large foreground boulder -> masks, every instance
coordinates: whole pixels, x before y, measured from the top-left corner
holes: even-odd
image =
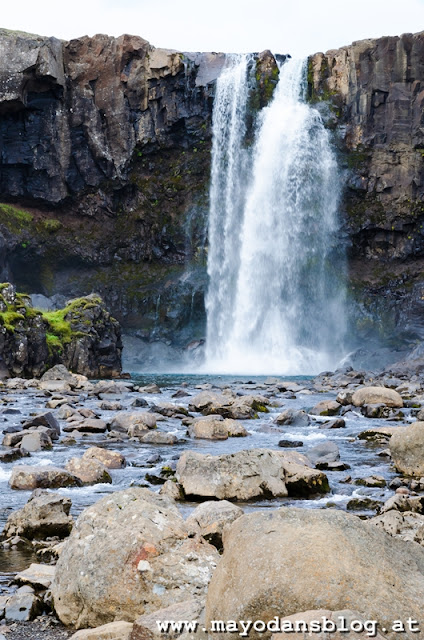
[[[358,518],[336,510],[314,510],[291,508],[282,508],[275,511],[250,513],[236,520],[224,534],[224,554],[212,578],[207,597],[206,611],[207,625],[212,620],[260,620],[267,622],[275,616],[284,617],[303,611],[322,609],[337,611],[349,608],[361,612],[366,619],[377,620],[381,626],[389,630],[393,620],[422,619],[422,604],[424,597],[424,549],[417,544],[406,544]],[[406,633],[401,636],[410,639],[424,637],[424,629],[419,633]],[[264,637],[260,633],[252,631],[248,638]],[[225,634],[217,633],[214,637],[223,639]],[[389,633],[390,638],[400,637]]]
[[[371,636],[377,640],[384,640],[386,636],[381,635],[377,629],[376,621],[365,620],[359,612],[349,610],[333,611],[321,609],[301,612],[285,618],[281,621],[281,632],[272,634],[272,640],[304,640],[311,637],[317,640],[368,640]]]
[[[78,631],[69,639],[71,640],[130,640],[133,628],[133,624],[123,621],[118,621],[116,622],[110,623],[94,629],[86,629]]]
[[[37,489],[32,495],[26,505],[22,508],[12,513],[8,518],[2,535],[6,537],[21,536],[28,539],[44,539],[51,536],[64,537],[68,536],[73,526],[73,518],[69,515],[71,506],[71,499],[55,493],[51,493]]]
[[[243,510],[238,506],[225,500],[219,501],[207,501],[203,502],[190,514],[185,523],[189,535],[200,535],[220,549],[222,546],[222,536],[224,528],[243,515]]]
[[[184,451],[177,464],[176,476],[186,495],[198,498],[212,498],[234,500],[247,500],[263,497],[285,497],[289,495],[301,495],[326,492],[329,488],[327,478],[324,473],[311,468],[310,463],[306,457],[296,452],[282,452],[265,449],[252,449],[217,456],[189,451]]]
[[[352,396],[352,404],[357,407],[361,407],[365,405],[376,404],[380,404],[394,408],[403,408],[403,400],[399,393],[395,390],[384,387],[373,387],[363,387],[355,391]]]
[[[420,477],[424,476],[424,422],[415,422],[406,428],[398,431],[395,431],[390,440],[389,446],[391,455],[394,463],[398,471],[406,475]]]
[[[56,577],[52,585],[52,593],[56,612],[63,623],[77,628],[92,627],[119,620],[133,621],[137,616],[186,600],[194,596],[204,596],[211,576],[219,557],[218,550],[201,539],[189,539],[183,519],[173,501],[142,488],[133,488],[111,494],[85,510],[78,519],[70,537],[64,544],[57,566]]]

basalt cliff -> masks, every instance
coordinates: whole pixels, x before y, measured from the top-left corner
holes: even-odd
[[[342,205],[345,235],[349,250],[349,290],[356,307],[357,329],[366,335],[374,332],[398,345],[402,337],[419,340],[424,337],[424,42],[424,33],[356,42],[344,48],[314,55],[309,60],[308,87],[309,99],[321,107],[328,126],[334,129],[334,137],[340,151],[340,163],[343,168],[345,184]]]
[[[68,42],[0,30],[0,280],[13,282],[21,290],[62,299],[99,292],[116,318],[129,330],[134,329],[142,339],[173,341],[181,347],[204,334],[205,253],[211,142],[211,120],[215,82],[225,62],[224,54],[188,54],[155,48],[138,36],[123,36],[117,39],[103,35]],[[277,63],[269,51],[252,57],[252,114],[269,100],[278,75]]]
[[[207,219],[211,146],[211,121],[215,86],[226,60],[223,54],[190,54],[160,49],[135,36],[81,38],[69,42],[0,30],[0,280],[12,282],[19,290],[61,299],[99,293],[125,330],[147,341],[161,340],[180,348],[204,337],[207,240]],[[402,337],[411,343],[424,337],[424,126],[424,33],[363,41],[341,49],[311,56],[308,61],[308,99],[319,107],[337,145],[344,189],[341,205],[342,229],[339,241],[347,245],[349,261],[349,291],[353,330],[364,338],[382,337],[396,346]],[[269,51],[251,56],[251,119],[269,101],[278,78],[277,61]]]

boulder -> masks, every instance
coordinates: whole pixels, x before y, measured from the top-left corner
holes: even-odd
[[[236,420],[231,418],[225,418],[223,421],[226,428],[227,428],[229,437],[247,437],[248,433],[244,426]]]
[[[23,438],[27,433],[27,431],[17,431],[19,432],[7,433],[5,434],[2,441],[2,446],[7,447],[14,447],[18,445],[19,445]]]
[[[0,451],[0,463],[9,463],[17,460],[23,457],[29,457],[30,453],[18,447],[9,449],[9,451]]]
[[[307,426],[310,421],[308,414],[302,410],[287,409],[280,414],[279,414],[275,420],[276,423],[280,425]]]
[[[161,392],[160,387],[156,384],[152,384],[144,386],[138,388],[140,393],[154,394],[160,394]]]
[[[142,430],[146,431],[149,429],[156,429],[157,418],[156,414],[141,411],[134,413],[129,413],[121,412],[114,416],[110,425],[111,429],[122,432],[129,432],[129,429],[136,426],[140,426]]]
[[[358,439],[371,440],[377,440],[375,441],[384,440],[388,440],[396,433],[400,433],[405,431],[406,427],[395,426],[393,427],[380,427],[370,428],[363,431],[358,434]]]
[[[349,390],[344,390],[339,392],[336,398],[336,401],[340,404],[344,406],[352,405],[352,401],[353,391]]]
[[[248,433],[241,423],[231,418],[224,418],[220,415],[209,415],[193,420],[188,426],[188,433],[191,437],[201,439],[223,440],[229,437],[244,437],[248,435]]]
[[[424,514],[424,496],[416,496],[404,495],[396,493],[396,494],[392,496],[384,503],[380,509],[380,513],[384,513],[393,510],[401,512],[405,512],[409,511]]]
[[[188,411],[186,407],[167,402],[161,402],[154,404],[151,408],[151,410],[163,416],[172,418],[178,415],[183,415],[188,416]]]
[[[20,446],[25,450],[31,453],[39,451],[43,449],[52,449],[52,441],[50,437],[45,433],[37,431],[26,433],[22,438]]]
[[[14,579],[17,584],[24,585],[28,585],[38,590],[49,589],[55,575],[55,566],[43,564],[32,563],[29,568],[17,574]]]
[[[386,636],[381,635],[377,630],[377,626],[375,621],[365,620],[363,615],[355,611],[348,610],[334,611],[323,609],[306,611],[285,617],[281,620],[281,632],[273,633],[272,640],[303,640],[310,637],[319,640],[367,640],[371,637],[381,640],[385,640]],[[314,633],[314,629],[320,629]],[[362,628],[362,632],[357,630]]]
[[[20,536],[29,539],[44,539],[48,537],[55,536],[62,538],[68,536],[73,526],[73,520],[70,515],[71,501],[69,498],[53,493],[37,489],[31,496],[26,505],[22,508],[12,513],[8,518],[2,535],[7,538],[15,536]]]
[[[406,428],[394,433],[391,438],[389,444],[390,452],[395,466],[400,473],[410,476],[419,477],[424,476],[424,422],[415,422]]]
[[[95,384],[92,391],[94,395],[100,396],[104,394],[109,395],[120,395],[124,394],[128,392],[127,386],[121,383],[108,380],[101,380]]]
[[[356,517],[337,510],[300,509],[291,507],[271,511],[250,513],[236,520],[224,534],[224,553],[209,586],[206,607],[207,627],[211,620],[271,620],[274,616],[285,617],[299,612],[323,608],[332,611],[343,610],[346,605],[361,612],[365,619],[378,621],[380,627],[390,629],[393,620],[421,619],[424,594],[424,549],[418,545],[408,545],[390,536]],[[261,638],[261,633],[252,631],[248,638]],[[227,635],[217,632],[214,637],[223,640]],[[406,638],[420,637],[420,634],[405,634]]]
[[[116,451],[112,451],[99,447],[91,447],[85,451],[83,455],[83,459],[93,459],[97,460],[103,464],[106,468],[111,469],[117,469],[126,467],[126,462],[124,457],[121,453]]]
[[[392,409],[386,405],[379,403],[381,404],[366,404],[361,406],[361,411],[364,416],[368,418],[389,418]]]
[[[82,512],[69,538],[65,542],[57,564],[55,580],[52,585],[52,594],[57,615],[65,625],[74,625],[77,629],[101,625],[118,619],[132,621],[139,616],[190,598],[204,595],[219,556],[215,547],[200,539],[188,539],[183,519],[173,501],[142,488],[133,488],[108,495]]]
[[[283,497],[290,495],[327,492],[328,482],[324,473],[311,469],[306,457],[294,452],[282,452],[264,449],[252,449],[216,456],[189,451],[184,451],[177,464],[176,477],[187,496],[235,500],[249,500],[264,496]]]
[[[56,381],[61,380],[66,382],[73,388],[77,386],[78,382],[77,377],[72,374],[63,364],[59,364],[52,367],[45,372],[41,378],[41,382],[48,381]]]
[[[188,428],[188,433],[192,438],[216,440],[224,440],[228,439],[228,429],[224,423],[224,419],[220,416],[208,416],[194,420]]]
[[[68,432],[70,427],[83,433],[104,433],[107,429],[107,424],[104,420],[96,418],[92,418],[79,421],[73,421],[70,426],[63,429]]]
[[[173,445],[177,443],[178,439],[175,434],[159,431],[148,431],[139,436],[139,441],[147,444],[168,445]]]
[[[32,592],[19,592],[19,590],[8,599],[5,609],[5,615],[6,621],[21,622],[28,622],[33,620],[43,611],[43,602]]]
[[[45,412],[35,416],[24,422],[22,429],[28,429],[34,427],[44,426],[56,431],[58,436],[59,436],[61,432],[59,423],[55,417],[51,412]]]
[[[371,525],[377,526],[385,531],[389,534],[400,538],[406,541],[412,541],[424,545],[424,515],[410,511],[402,512],[391,510],[370,519],[367,522]]]
[[[338,414],[341,406],[338,402],[331,400],[323,400],[316,405],[308,412],[312,415],[328,416],[332,416]]]
[[[324,429],[334,429],[345,428],[346,424],[345,425],[345,420],[342,418],[336,418],[336,419],[329,421],[326,422],[319,425],[319,428]]]
[[[92,629],[83,629],[77,632],[70,637],[70,640],[130,640],[133,628],[133,624],[125,621],[117,621]]]
[[[226,500],[218,501],[207,501],[200,504],[189,516],[185,522],[186,529],[189,535],[199,535],[213,544],[220,550],[222,547],[222,536],[225,526],[230,524],[243,515],[243,510],[239,507]]]
[[[121,411],[123,410],[123,406],[120,402],[116,402],[104,401],[100,403],[100,409],[104,411],[112,411],[116,412]],[[134,405],[132,402],[132,406],[137,406],[139,405]]]
[[[352,396],[352,404],[357,407],[361,407],[365,405],[370,405],[380,404],[394,408],[403,408],[403,400],[399,393],[392,389],[384,387],[371,387],[363,387],[356,390]]]
[[[325,441],[309,449],[306,454],[307,458],[315,465],[323,463],[332,463],[338,461],[340,458],[340,454],[339,449],[336,443],[329,441]]]
[[[158,622],[166,623],[168,621],[173,621],[178,623],[180,621],[199,621],[204,611],[204,601],[197,598],[193,598],[184,602],[177,603],[149,614],[138,617],[134,623],[133,629],[130,640],[158,640],[163,637],[166,640],[180,636],[182,639],[181,633],[169,631],[167,632],[161,632],[158,628]]]
[[[236,420],[254,418],[258,412],[268,412],[266,406],[271,401],[263,396],[254,396],[250,395],[240,396],[212,393],[208,391],[203,391],[190,400],[189,407],[189,411],[200,412],[206,415],[218,415]]]
[[[147,407],[149,406],[147,401],[140,395],[136,397],[135,397],[133,401],[130,404],[130,406],[135,407]],[[117,411],[121,409],[122,409],[122,407],[114,409]]]
[[[359,478],[355,480],[355,484],[361,486],[371,487],[375,488],[376,487],[381,488],[386,486],[386,481],[383,476],[375,475],[371,475],[373,476],[368,476],[364,478]]]
[[[218,406],[223,405],[228,402],[228,398],[222,394],[219,394],[208,391],[203,391],[191,398],[188,406],[190,411],[197,412],[202,412],[209,409],[212,406]]]
[[[81,486],[81,481],[77,477],[66,470],[61,468],[48,465],[45,466],[35,467],[24,465],[18,465],[13,468],[11,477],[9,480],[9,484],[12,489],[25,490],[33,490],[39,488],[43,489]]]
[[[68,404],[64,404],[62,405],[61,405],[57,412],[57,417],[61,420],[65,420],[70,417],[79,413],[76,409],[72,407]]]
[[[160,492],[159,490],[160,495],[163,495],[174,500],[184,500],[184,494],[180,485],[172,480],[167,480],[161,487]]]
[[[112,483],[112,478],[104,464],[95,458],[86,458],[84,457],[80,458],[74,457],[69,460],[65,466],[66,470],[68,471],[79,479],[83,485],[89,485],[101,483]]]
[[[39,381],[39,389],[47,391],[54,393],[65,393],[71,391],[71,387],[66,381],[52,380],[48,380],[44,381]]]

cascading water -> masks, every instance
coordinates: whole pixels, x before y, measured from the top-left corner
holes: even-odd
[[[231,59],[218,81],[213,116],[213,144],[208,266],[209,286],[206,303],[207,315],[206,370],[221,373],[310,374],[334,367],[341,355],[344,330],[343,260],[336,243],[339,178],[335,157],[319,112],[304,102],[306,69],[304,61],[289,60],[280,67],[280,77],[272,102],[259,114],[253,144],[249,150],[245,144],[246,120],[249,91],[247,76],[248,58]]]

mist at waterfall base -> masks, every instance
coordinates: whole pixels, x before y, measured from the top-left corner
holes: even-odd
[[[340,177],[328,133],[317,110],[305,102],[306,80],[306,61],[289,59],[280,66],[279,80],[271,103],[258,113],[252,145],[246,143],[250,91],[249,78],[249,56],[231,57],[218,81],[213,114],[213,141],[210,201],[208,270],[209,287],[206,299],[207,331],[204,372],[227,374],[312,374],[336,367],[344,353],[343,342],[345,332],[344,257],[337,238]]]

